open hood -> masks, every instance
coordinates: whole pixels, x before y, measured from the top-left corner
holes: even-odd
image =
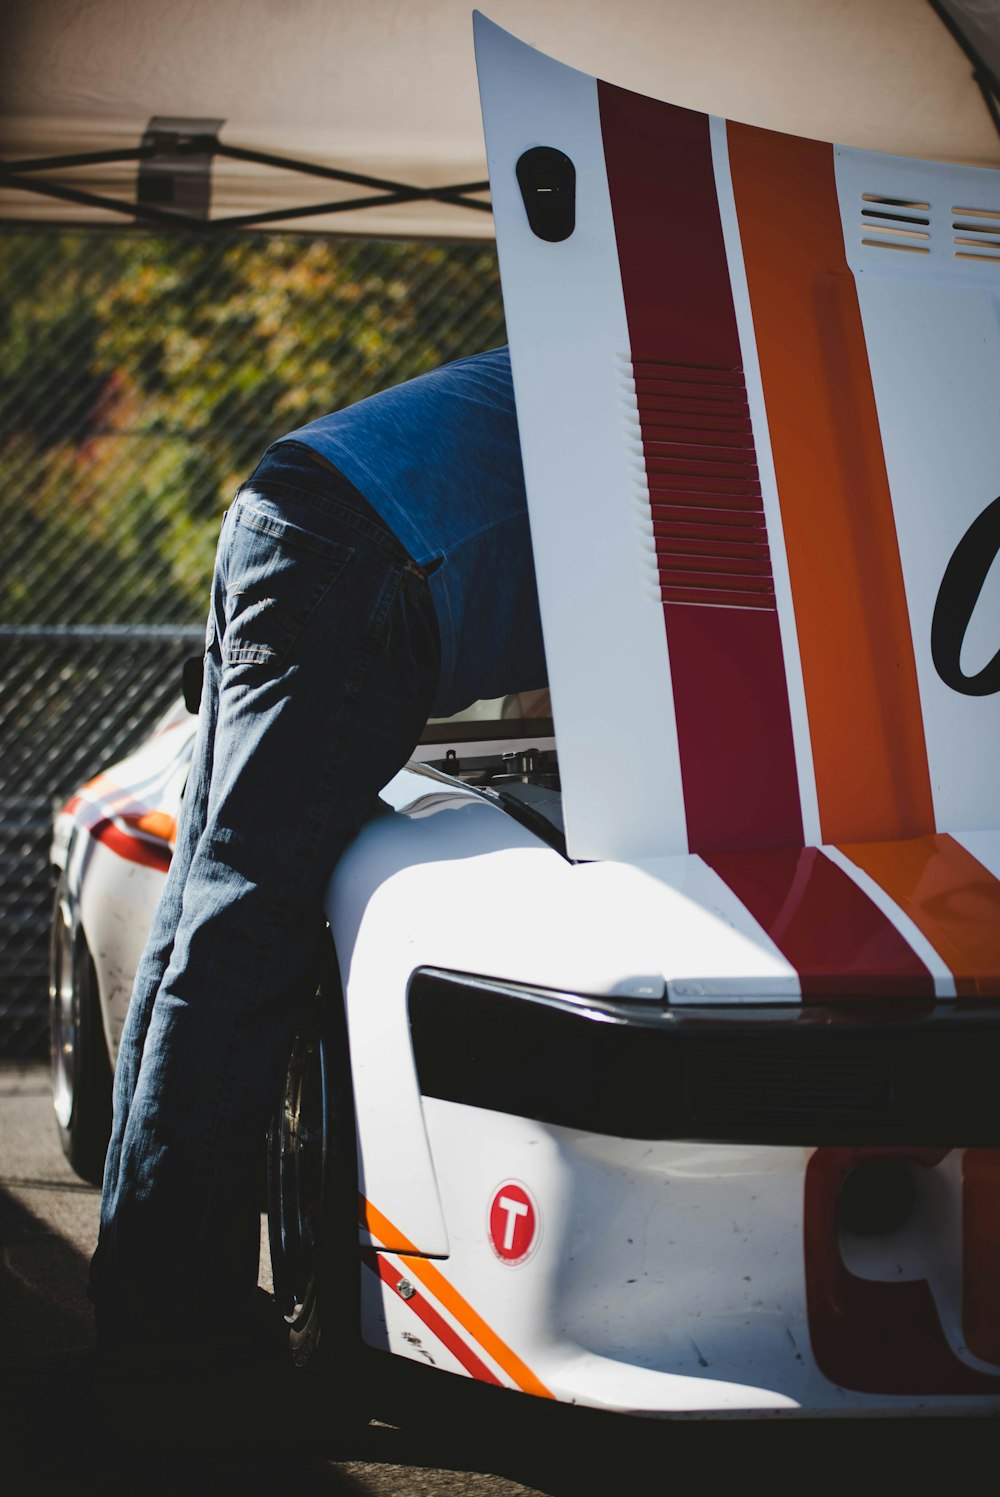
[[[622,857],[899,838],[1000,825],[1000,566],[1000,429],[994,415],[1000,368],[1000,173],[855,151],[734,123],[639,96],[561,66],[480,19],[479,58],[496,224],[571,848],[580,857]]]
[[[917,966],[967,993],[1000,995],[1000,426],[1000,176],[995,171],[875,154],[734,123],[626,91],[560,65],[478,18],[477,47],[496,226],[571,856],[661,867],[686,853],[715,887],[747,913],[803,978],[830,992],[850,970],[908,988]]]

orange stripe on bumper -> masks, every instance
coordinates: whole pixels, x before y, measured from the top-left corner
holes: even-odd
[[[846,261],[831,146],[732,123],[728,127],[730,161],[759,356],[802,663],[823,841],[913,837],[935,826],[919,692],[893,512],[855,280]]]
[[[545,1398],[553,1398],[552,1394],[528,1367],[481,1317],[431,1261],[415,1255],[415,1248],[381,1212],[362,1196],[360,1200],[360,1217],[363,1224],[384,1244],[404,1244],[408,1252],[393,1248],[409,1273],[422,1282],[472,1337],[523,1391]]]
[[[950,835],[934,834],[899,843],[841,844],[840,850],[874,879],[915,924],[953,972],[959,997],[1000,997],[1000,881]]]

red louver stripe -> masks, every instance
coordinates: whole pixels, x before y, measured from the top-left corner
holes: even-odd
[[[851,879],[816,847],[718,853],[705,858],[760,924],[799,974],[804,1000],[843,997],[934,999],[934,981],[928,969],[884,914]]]
[[[628,324],[671,671],[689,846],[695,852],[801,843],[803,834],[787,689],[765,521],[724,240],[716,195],[707,117],[599,83],[600,112]]]
[[[460,1338],[453,1329],[419,1291],[415,1291],[407,1297],[399,1295],[407,1305],[470,1374],[476,1380],[503,1386],[500,1380],[472,1350]],[[378,1252],[365,1255],[365,1261],[376,1270],[383,1281],[397,1294],[404,1277]]]

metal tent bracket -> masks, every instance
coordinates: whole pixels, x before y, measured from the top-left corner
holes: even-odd
[[[213,158],[218,149],[218,132],[225,121],[221,119],[185,119],[156,116],[150,120],[142,139],[141,148],[148,153],[139,160],[136,193],[138,205],[150,204],[182,212],[203,222],[209,219],[211,197],[211,171]]]
[[[470,195],[488,190],[488,180],[427,188],[421,188],[261,151],[226,144],[217,139],[223,120],[156,116],[151,120],[137,148],[72,154],[0,163],[0,185],[104,210],[149,226],[194,229],[207,232],[245,228],[422,200],[440,201],[478,212],[492,212],[490,203]],[[320,203],[210,219],[211,167],[216,156],[365,188],[364,195]],[[46,173],[78,167],[128,162],[138,162],[136,202],[131,202],[46,179]]]

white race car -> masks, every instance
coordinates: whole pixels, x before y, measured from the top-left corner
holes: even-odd
[[[480,21],[480,68],[498,235],[559,752],[543,704],[512,699],[430,727],[416,759],[383,789],[379,810],[342,857],[327,894],[332,956],[313,1030],[296,1041],[271,1143],[271,1230],[275,1283],[299,1356],[349,1354],[350,1328],[372,1348],[545,1398],[659,1416],[1000,1411],[1000,784],[999,590],[1000,430],[992,409],[1000,382],[1000,186],[992,173],[848,152],[674,109],[569,72]],[[92,1177],[102,1148],[109,1071],[145,929],[167,864],[193,728],[179,708],[133,756],[84,787],[56,818],[53,1034],[56,1110],[70,1159]]]

